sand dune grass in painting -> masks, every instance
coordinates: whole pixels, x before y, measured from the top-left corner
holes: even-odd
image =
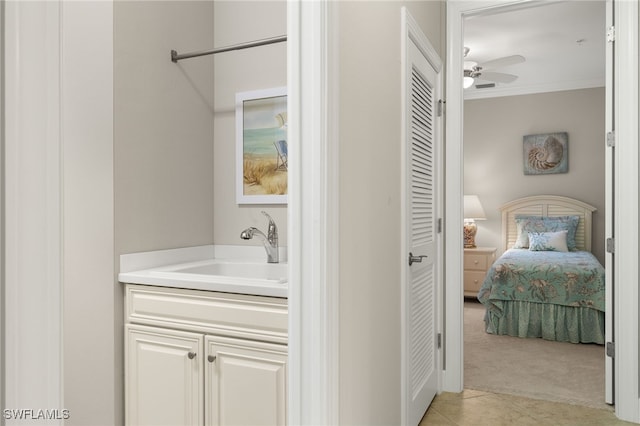
[[[241,114],[237,115],[238,121],[238,126],[242,128],[242,165],[243,195],[256,196],[279,196],[287,194],[287,173],[286,166],[278,168],[278,151],[276,147],[277,141],[286,141],[287,137],[286,114],[287,105],[285,92],[280,89],[275,91],[269,90],[258,93],[247,93],[248,98],[243,98]],[[250,197],[246,202],[253,202],[249,200],[271,201],[271,198]]]
[[[265,194],[272,195],[282,195],[287,194],[287,172],[283,170],[276,170],[277,162],[276,158],[270,158],[262,156],[253,156],[245,154],[243,162],[243,171],[244,191],[245,195]]]

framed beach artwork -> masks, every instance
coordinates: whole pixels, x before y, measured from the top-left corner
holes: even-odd
[[[546,174],[567,173],[568,169],[568,132],[557,132],[551,133],[529,135],[523,136],[523,145],[524,175],[539,175]]]
[[[238,204],[287,204],[288,155],[287,134],[287,100],[286,87],[236,93],[236,199]]]

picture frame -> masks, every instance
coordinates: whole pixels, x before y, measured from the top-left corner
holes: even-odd
[[[288,199],[287,193],[288,165],[287,122],[287,96],[286,87],[273,88],[236,93],[236,200],[238,204],[286,204]]]
[[[564,173],[568,172],[568,132],[555,132],[550,133],[527,135],[523,137],[523,167],[525,175],[538,175]]]

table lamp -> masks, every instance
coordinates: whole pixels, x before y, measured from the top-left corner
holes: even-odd
[[[477,195],[464,195],[464,223],[463,227],[464,241],[464,248],[475,248],[475,237],[477,230],[476,220],[486,220],[486,216],[479,199]]]

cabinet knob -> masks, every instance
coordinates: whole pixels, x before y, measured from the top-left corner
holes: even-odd
[[[208,361],[212,363],[215,362],[215,361],[217,357],[213,355],[208,355],[207,360],[208,358]]]
[[[191,359],[195,358],[196,354],[195,352],[189,352],[188,354],[188,358]]]

